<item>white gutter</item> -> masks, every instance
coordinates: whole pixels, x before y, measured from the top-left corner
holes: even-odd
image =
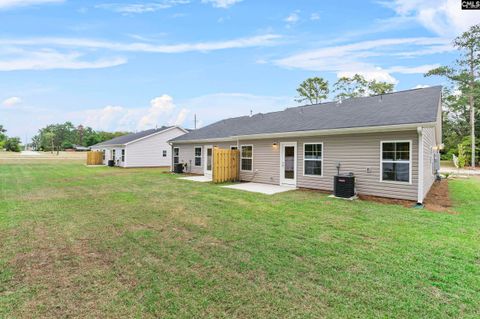
[[[423,141],[423,128],[421,127],[417,127],[418,139],[418,188],[417,201],[418,205],[423,203],[424,195],[424,162]]]
[[[215,142],[242,140],[262,139],[269,138],[296,137],[324,135],[334,135],[358,133],[369,133],[391,131],[397,131],[416,130],[419,126],[424,127],[434,127],[437,122],[429,122],[425,123],[404,124],[398,125],[375,126],[365,127],[343,128],[337,129],[313,130],[288,132],[255,134],[247,135],[241,135],[229,136],[224,138],[208,139],[170,141],[173,143],[179,144],[192,143]]]

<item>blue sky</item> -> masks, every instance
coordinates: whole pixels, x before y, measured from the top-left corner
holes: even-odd
[[[350,1],[304,1],[216,0],[86,1],[55,0],[0,0],[0,121],[13,136],[30,137],[43,125],[67,120],[105,130],[139,130],[166,124],[175,124],[192,127],[195,113],[201,126],[223,118],[282,109],[294,105],[295,89],[301,81],[310,76],[323,76],[333,85],[338,76],[359,73],[370,79],[377,79],[395,83],[397,90],[444,83],[439,78],[424,78],[423,73],[433,67],[451,62],[458,56],[450,44],[453,37],[473,24],[480,22],[480,11],[461,11],[457,0]]]

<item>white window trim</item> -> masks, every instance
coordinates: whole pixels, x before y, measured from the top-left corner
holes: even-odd
[[[308,143],[303,143],[302,155],[303,161],[302,172],[303,176],[310,177],[322,177],[324,176],[323,172],[324,174],[324,143],[322,142],[306,142]],[[305,174],[305,160],[306,162],[305,155],[305,145],[314,145],[316,144],[321,144],[322,146],[322,156],[320,162],[321,160],[321,175],[319,175]],[[310,159],[306,159],[312,161],[318,161],[320,160]]]
[[[173,165],[181,163],[180,162],[180,148],[178,147],[174,147],[173,150],[172,159]],[[179,150],[178,151],[178,156],[175,156],[175,149]],[[178,157],[178,163],[175,163],[175,157]]]
[[[412,183],[412,165],[413,167],[412,158],[412,154],[413,156],[412,150],[413,144],[412,140],[384,140],[380,141],[380,173],[379,171],[380,182],[385,183],[399,184],[406,185],[411,185]],[[384,161],[386,163],[408,163],[409,165],[409,182],[383,180],[383,165]],[[408,142],[409,144],[409,159],[408,161],[404,160],[400,161],[387,160],[383,160],[383,143],[405,143]]]
[[[253,167],[254,149],[253,144],[242,144],[239,149],[240,151],[240,171],[247,172],[253,172]],[[252,150],[252,154],[250,158],[246,157],[242,157],[242,149],[245,145],[245,147],[251,146]],[[252,163],[251,168],[251,170],[243,170],[242,167],[242,159],[251,159]]]
[[[166,150],[162,150],[162,157],[167,157],[168,155],[168,151]]]
[[[201,146],[194,146],[194,166],[197,167],[202,167],[203,161],[202,159],[203,155],[203,147]],[[199,148],[200,148],[201,152],[200,153],[200,165],[196,165],[196,159],[198,156],[196,154],[196,149]]]
[[[126,150],[124,149],[122,149],[121,152],[121,160],[124,164],[126,155]]]

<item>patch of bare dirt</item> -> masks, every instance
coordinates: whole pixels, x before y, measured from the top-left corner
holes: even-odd
[[[429,210],[439,212],[444,212],[452,214],[458,214],[451,210],[452,204],[449,194],[448,183],[448,179],[443,179],[434,183],[431,188],[424,201],[425,207]]]
[[[410,208],[415,205],[415,203],[417,202],[408,200],[396,199],[381,197],[369,195],[364,195],[360,194],[359,196],[358,194],[359,199],[369,201],[371,201],[384,204],[399,205]]]

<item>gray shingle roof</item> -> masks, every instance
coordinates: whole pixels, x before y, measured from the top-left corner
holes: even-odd
[[[313,105],[289,108],[282,111],[225,119],[173,139],[172,141],[181,141],[228,138],[234,136],[273,133],[352,128],[435,122],[437,118],[438,107],[441,96],[441,85],[427,88],[409,90],[368,97],[353,98],[345,100],[341,103],[335,102],[330,102]]]
[[[121,136],[93,145],[92,147],[104,146],[113,145],[123,145],[138,139],[163,131],[172,127],[173,126],[163,126],[157,129],[151,129],[135,133],[125,135]]]

